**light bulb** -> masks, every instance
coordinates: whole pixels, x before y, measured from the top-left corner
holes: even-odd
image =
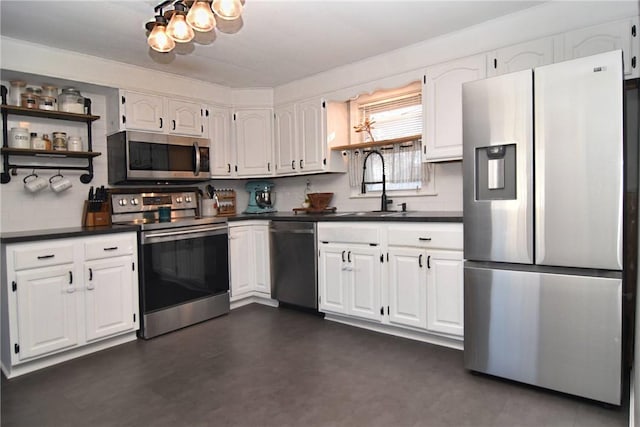
[[[182,13],[174,13],[167,27],[166,32],[175,42],[184,43],[190,42],[195,36],[193,29],[187,23],[185,19],[185,15]]]
[[[210,6],[206,0],[197,0],[192,6],[187,15],[186,20],[189,25],[194,29],[201,32],[207,32],[212,30],[216,25],[216,21]]]
[[[173,39],[166,34],[166,29],[165,25],[156,24],[153,29],[149,35],[148,40],[148,44],[153,50],[164,53],[171,51],[175,47],[175,43]]]
[[[232,20],[237,19],[241,15],[243,8],[242,4],[240,0],[213,0],[212,8],[215,13],[221,18],[227,20]]]

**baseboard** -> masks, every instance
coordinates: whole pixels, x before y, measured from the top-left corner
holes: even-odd
[[[335,314],[325,313],[325,320],[328,320],[373,331],[428,343],[446,347],[458,350],[463,350],[464,346],[462,338],[451,338],[430,333],[411,330],[384,324],[378,324]]]
[[[232,296],[231,300],[230,305],[231,310],[250,304],[255,303],[264,305],[272,307],[278,307],[279,305],[278,301],[270,298],[267,294],[262,293],[258,292],[251,292],[246,294],[245,294],[240,297],[235,299]]]

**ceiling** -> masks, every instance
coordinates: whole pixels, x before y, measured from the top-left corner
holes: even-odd
[[[144,24],[153,18],[155,1],[27,1],[1,0],[0,5],[0,34],[7,37],[91,55],[232,87],[273,87],[461,29],[543,3],[532,1],[379,1],[246,0],[242,21],[233,26],[218,24],[221,31],[198,37],[196,42],[180,45],[170,54],[160,54],[147,47]]]

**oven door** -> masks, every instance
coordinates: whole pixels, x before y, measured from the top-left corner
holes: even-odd
[[[142,310],[145,315],[160,310],[222,294],[228,294],[229,288],[228,247],[227,229],[226,225],[214,225],[143,232],[142,237],[142,296],[141,300]]]

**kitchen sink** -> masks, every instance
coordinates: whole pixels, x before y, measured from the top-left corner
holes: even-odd
[[[337,216],[356,216],[361,217],[359,216],[376,217],[384,217],[402,213],[404,212],[392,211],[381,211],[377,210],[375,211],[368,211],[346,212],[342,212],[334,214]]]

